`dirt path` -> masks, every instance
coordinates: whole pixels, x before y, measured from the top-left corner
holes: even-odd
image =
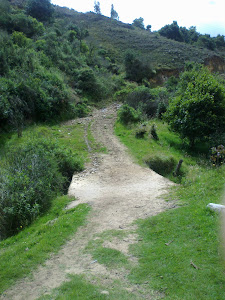
[[[159,197],[173,184],[171,182],[147,168],[143,168],[133,162],[126,149],[113,134],[113,126],[116,116],[117,106],[113,105],[106,109],[94,112],[93,116],[79,121],[85,127],[92,121],[92,130],[94,137],[108,149],[108,154],[100,155],[92,154],[92,161],[84,172],[74,176],[69,189],[69,195],[75,196],[78,200],[71,202],[69,208],[73,207],[81,203],[88,203],[92,206],[92,210],[89,216],[87,224],[80,228],[76,234],[62,249],[59,253],[46,262],[45,266],[40,267],[33,275],[31,279],[27,278],[20,281],[11,289],[7,291],[1,299],[35,299],[44,293],[50,292],[52,288],[56,287],[63,283],[66,279],[68,274],[85,274],[86,278],[94,282],[99,279],[105,287],[109,286],[114,279],[119,279],[127,290],[138,293],[138,288],[130,285],[126,278],[126,271],[120,270],[108,270],[105,266],[93,261],[93,257],[84,250],[89,241],[96,239],[96,236],[107,230],[117,230],[130,231],[133,227],[132,222],[139,218],[145,218],[154,215],[172,206]],[[127,238],[119,241],[115,239],[105,243],[104,246],[117,249],[127,255],[128,251],[129,245],[137,241],[135,234],[129,234]],[[130,256],[129,259],[135,263],[135,258]],[[149,295],[145,298],[150,299]]]

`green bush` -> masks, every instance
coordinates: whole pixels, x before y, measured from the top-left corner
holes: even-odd
[[[49,21],[53,14],[54,8],[53,10],[53,6],[51,4],[50,0],[29,0],[27,1],[26,12],[27,14],[41,21]]]
[[[29,118],[35,121],[44,121],[54,119],[65,118],[73,113],[73,108],[70,101],[71,97],[71,93],[60,74],[57,70],[52,70],[48,71],[43,69],[32,74],[22,74],[19,72],[11,72],[10,79],[0,78],[0,97],[2,101],[0,105],[0,123],[4,122],[9,123],[10,112],[14,111],[14,103],[9,101],[10,98],[18,97],[23,103],[24,107],[27,107],[26,114],[24,111],[24,120]]]
[[[168,109],[165,116],[172,129],[180,133],[181,137],[189,139],[190,146],[194,146],[197,139],[198,141],[209,140],[211,135],[218,133],[223,134],[225,121],[225,91],[224,87],[206,68],[199,66],[192,66],[191,70],[185,71],[181,76],[179,86],[176,97],[170,101]]]
[[[36,145],[29,146],[17,149],[6,156],[7,163],[4,164],[0,174],[0,210],[2,218],[0,226],[2,237],[4,237],[13,234],[22,228],[28,225],[42,212],[47,209],[50,204],[50,201],[56,193],[62,189],[64,179],[58,170],[57,164],[53,157],[49,153],[45,151],[44,147],[40,146]]]
[[[136,123],[140,121],[141,120],[141,116],[139,111],[137,111],[128,105],[126,104],[125,104],[119,109],[118,114],[119,120],[121,123],[126,125],[130,123]]]
[[[85,100],[80,102],[79,102],[75,104],[74,109],[74,116],[80,118],[85,117],[90,113],[90,109],[87,104],[87,100]]]
[[[144,162],[154,171],[159,174],[163,176],[165,176],[172,173],[174,170],[176,166],[176,162],[174,158],[171,156],[160,156],[156,155],[154,156],[148,156],[144,158]]]
[[[11,15],[11,20],[10,25],[7,29],[11,31],[16,31],[23,32],[27,37],[31,38],[31,37],[40,35],[44,33],[44,27],[42,23],[37,21],[38,20],[30,16],[27,16],[23,13],[19,13]]]
[[[140,139],[144,138],[145,134],[147,133],[147,129],[145,124],[141,124],[143,125],[139,125],[141,126],[137,128],[135,132],[135,136],[136,138],[140,138]]]
[[[0,177],[0,223],[1,239],[15,233],[31,223],[34,219],[49,207],[54,196],[58,193],[62,193],[68,186],[69,181],[75,171],[80,171],[82,168],[82,163],[80,159],[73,156],[71,152],[57,145],[46,140],[42,140],[34,139],[8,152],[1,166]]]
[[[13,42],[20,47],[27,47],[31,42],[31,40],[26,37],[22,32],[19,32],[15,31],[14,33],[13,31],[12,38]]]
[[[151,127],[150,132],[151,136],[154,140],[158,141],[159,139],[158,135],[156,131],[156,127],[154,123]]]
[[[96,100],[100,100],[99,99],[101,96],[101,87],[97,80],[96,76],[93,70],[89,68],[84,68],[79,71],[78,82],[78,89],[82,90],[85,95],[90,96]]]
[[[156,116],[161,117],[162,113],[166,111],[166,109],[168,101],[168,93],[166,89],[164,88],[155,88],[151,89],[147,87],[143,86],[138,86],[140,87],[137,87],[132,91],[128,94],[127,94],[125,102],[130,106],[141,111],[143,115],[145,115],[148,117],[152,117]]]
[[[153,77],[154,73],[154,72],[150,66],[146,61],[141,61],[136,55],[136,54],[131,51],[127,51],[125,55],[124,64],[125,64],[126,76],[127,79],[130,80],[140,83],[145,79],[149,80],[149,79]]]

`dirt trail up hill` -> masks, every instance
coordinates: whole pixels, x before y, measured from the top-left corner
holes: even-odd
[[[125,289],[137,294],[138,299],[138,287],[132,286],[126,278],[126,271],[111,269],[109,270],[104,266],[93,260],[93,258],[85,249],[89,241],[96,239],[96,236],[107,230],[119,230],[128,231],[136,227],[131,223],[138,218],[144,218],[155,215],[164,210],[170,208],[173,204],[165,202],[161,197],[173,183],[149,169],[141,167],[133,162],[126,149],[113,134],[113,127],[116,117],[118,105],[113,105],[105,109],[93,112],[91,117],[78,120],[70,121],[73,124],[79,123],[86,127],[86,131],[91,121],[92,133],[97,141],[107,147],[108,154],[90,154],[92,159],[91,162],[82,173],[75,174],[72,181],[68,192],[70,196],[75,196],[77,200],[71,202],[68,208],[74,207],[81,203],[88,203],[93,207],[85,225],[81,227],[73,238],[66,243],[59,253],[47,261],[45,265],[40,267],[34,273],[32,277],[26,278],[20,281],[12,288],[7,291],[0,299],[35,299],[44,293],[49,293],[54,288],[59,286],[66,280],[68,274],[85,274],[85,278],[93,283],[97,282],[103,284],[105,289],[109,288],[114,279],[119,279]],[[104,243],[103,246],[116,249],[129,256],[129,260],[135,262],[135,257],[130,256],[128,250],[130,244],[137,242],[137,236],[131,233],[123,240],[114,239],[109,242]],[[144,297],[142,292],[141,298],[151,299],[150,294]],[[86,136],[86,141],[90,151],[92,151]]]

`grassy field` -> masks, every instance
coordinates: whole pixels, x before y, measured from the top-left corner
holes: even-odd
[[[131,252],[139,257],[139,264],[136,268],[132,269],[129,277],[132,282],[139,283],[148,282],[150,287],[163,293],[166,299],[225,299],[225,272],[220,240],[220,219],[217,213],[213,213],[206,208],[208,203],[222,203],[225,175],[225,167],[216,168],[211,166],[206,158],[189,153],[183,149],[182,142],[178,136],[168,130],[166,124],[153,120],[157,126],[159,141],[155,141],[147,137],[142,139],[135,138],[135,128],[127,128],[118,123],[115,129],[116,133],[138,162],[143,165],[143,156],[157,154],[158,156],[171,155],[176,159],[184,158],[184,174],[179,182],[183,183],[170,192],[169,198],[178,200],[178,206],[174,209],[145,220],[138,220],[139,243],[131,247]],[[167,177],[172,178],[171,173]]]

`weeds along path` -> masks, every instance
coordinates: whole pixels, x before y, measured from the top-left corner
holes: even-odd
[[[67,280],[67,274],[84,274],[86,279],[93,283],[97,283],[101,282],[105,289],[110,288],[110,286],[115,279],[119,279],[123,288],[137,294],[137,299],[142,298],[151,299],[150,295],[143,296],[143,292],[139,295],[139,287],[131,285],[127,279],[127,271],[122,269],[109,269],[103,265],[94,260],[90,253],[85,250],[89,242],[97,239],[100,234],[108,230],[116,230],[128,232],[127,238],[119,240],[115,238],[103,244],[103,247],[107,247],[117,249],[127,255],[131,263],[137,263],[135,257],[130,256],[128,249],[130,244],[135,243],[137,238],[134,232],[135,226],[131,223],[138,218],[144,218],[155,215],[164,210],[170,208],[171,204],[164,201],[162,196],[172,184],[170,181],[157,174],[148,168],[144,168],[134,163],[132,159],[128,154],[126,149],[113,134],[113,127],[116,119],[117,105],[113,105],[105,109],[93,112],[92,117],[72,121],[72,123],[78,122],[87,128],[91,121],[91,126],[92,132],[96,140],[106,146],[108,154],[95,154],[91,153],[92,160],[82,173],[75,174],[71,183],[68,193],[72,196],[76,197],[77,200],[71,202],[68,208],[74,207],[81,203],[87,203],[92,206],[92,210],[85,225],[79,229],[75,236],[65,245],[57,255],[55,255],[36,271],[34,273],[31,278],[26,278],[22,280],[15,286],[11,289],[7,291],[1,299],[35,299],[44,293],[50,293],[51,289],[57,287]],[[90,151],[92,149],[88,143]]]

